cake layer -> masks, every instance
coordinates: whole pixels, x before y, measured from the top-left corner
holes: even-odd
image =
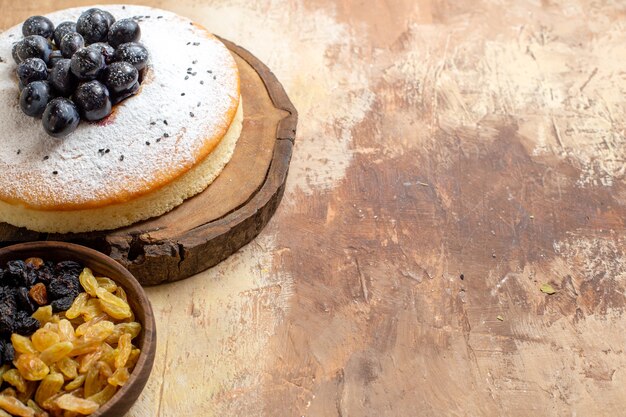
[[[113,229],[129,225],[135,222],[164,214],[180,204],[186,199],[201,192],[217,177],[231,157],[242,129],[243,115],[243,106],[241,100],[236,116],[227,132],[213,152],[199,164],[174,181],[157,190],[128,202],[120,203],[97,208],[68,211],[69,210],[39,210],[10,204],[0,201],[0,218],[11,224],[40,232],[57,233],[82,232]]]
[[[128,219],[108,226],[94,229],[115,227],[132,219],[139,220],[147,216],[115,211],[123,207],[131,207],[139,201],[149,201],[168,188],[176,188],[177,181],[212,164],[216,158],[222,166],[229,158],[217,156],[222,149],[234,146],[231,132],[242,122],[234,120],[237,113],[241,114],[239,76],[235,61],[225,46],[205,29],[186,19],[166,11],[140,6],[102,6],[118,19],[137,16],[140,21],[143,43],[150,53],[150,62],[139,94],[118,105],[111,116],[99,123],[82,123],[74,133],[61,140],[47,136],[41,127],[41,121],[26,116],[20,111],[15,73],[16,66],[11,57],[12,44],[22,38],[20,25],[0,34],[0,124],[3,144],[0,148],[0,220],[42,231],[68,231],[92,230],[76,217],[77,228],[61,224],[54,230],[48,220],[36,220],[48,211],[51,219],[66,211],[68,220],[94,209],[93,213]],[[76,21],[85,7],[60,11],[47,15],[56,25],[67,20]],[[147,217],[159,214],[182,202],[181,198],[198,193],[200,184],[194,181],[191,189],[163,205]],[[199,175],[205,181],[202,190],[213,180],[214,175]],[[21,217],[20,212],[30,219],[28,223],[18,221]]]

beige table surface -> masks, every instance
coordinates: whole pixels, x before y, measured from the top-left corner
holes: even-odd
[[[273,69],[301,113],[298,137],[285,197],[274,219],[257,239],[223,264],[186,281],[147,290],[157,315],[159,342],[154,370],[145,392],[128,416],[343,416],[617,416],[626,414],[626,183],[626,8],[621,1],[563,0],[388,0],[227,0],[206,1],[162,0],[143,3],[172,10],[200,22],[214,32],[249,49]],[[88,2],[0,0],[0,28],[7,28],[32,15]],[[557,293],[548,296],[539,289],[549,282]]]

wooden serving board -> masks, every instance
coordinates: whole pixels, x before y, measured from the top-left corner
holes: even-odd
[[[206,190],[164,215],[117,230],[76,234],[44,234],[0,223],[0,247],[19,242],[41,240],[58,240],[79,243],[96,249],[110,256],[130,270],[143,285],[152,285],[184,279],[219,263],[256,237],[272,216],[282,198],[296,132],[297,112],[281,85],[269,68],[246,50],[226,40],[221,39],[232,52],[239,66],[244,110],[243,129],[232,158],[220,175]]]

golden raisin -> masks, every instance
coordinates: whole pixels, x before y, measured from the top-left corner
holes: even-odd
[[[85,381],[86,377],[86,375],[84,374],[80,374],[82,375],[79,375],[65,386],[65,390],[68,391],[72,391],[76,389],[81,387]]]
[[[69,379],[73,379],[77,377],[78,373],[78,364],[75,360],[71,358],[66,356],[59,360],[56,364],[61,372],[65,377]]]
[[[79,339],[74,345],[73,349],[69,355],[73,357],[81,355],[92,352],[98,349],[99,347],[98,343],[85,343],[83,339]]]
[[[31,265],[37,269],[44,263],[43,259],[36,257],[31,257],[24,260],[25,264],[29,264]]]
[[[35,399],[37,403],[42,404],[48,399],[60,392],[62,388],[65,381],[64,380],[63,375],[57,373],[47,375],[40,383],[35,395]]]
[[[74,300],[71,306],[65,313],[65,317],[71,320],[77,318],[81,313],[87,302],[89,298],[89,294],[85,293],[79,293],[77,297]]]
[[[26,380],[22,377],[17,369],[11,369],[3,374],[2,379],[17,389],[17,391],[22,392],[22,393],[26,391]]]
[[[36,350],[41,352],[51,346],[60,341],[60,336],[56,331],[50,330],[55,327],[52,323],[47,323],[44,327],[37,330],[31,337],[32,343]]]
[[[72,351],[74,347],[72,342],[59,342],[49,347],[42,352],[41,351],[40,359],[45,363],[49,365],[54,363],[66,356]]]
[[[108,338],[115,330],[115,324],[109,321],[105,320],[97,323],[87,328],[84,333],[83,338],[86,343],[95,342],[102,342]]]
[[[128,301],[127,295],[125,291],[122,287],[118,286],[118,287],[115,292],[115,295],[127,303]]]
[[[116,369],[112,376],[108,378],[108,383],[115,386],[123,386],[128,380],[130,376],[130,375],[127,368],[119,368],[117,369]]]
[[[26,405],[33,409],[35,412],[35,417],[48,417],[48,415],[34,400],[30,399],[26,402]]]
[[[27,337],[15,333],[11,335],[11,341],[13,345],[14,349],[17,353],[34,353],[32,354],[38,353],[34,347],[30,339]]]
[[[89,322],[93,320],[97,317],[102,316],[104,312],[101,304],[98,299],[89,299],[84,307],[82,308],[81,313],[84,321]]]
[[[14,397],[18,396],[17,395],[17,393],[14,388],[10,387],[8,387],[1,391],[0,390],[0,395],[4,395]]]
[[[83,355],[80,361],[80,365],[79,370],[80,373],[85,373],[95,365],[100,359],[103,353],[101,346],[96,351]]]
[[[104,385],[99,377],[99,371],[94,368],[90,368],[87,372],[85,381],[83,385],[84,391],[84,396],[88,397],[95,394],[101,390],[104,386]]]
[[[133,348],[126,364],[126,366],[130,369],[134,368],[139,358],[141,351],[137,348]]]
[[[51,305],[46,305],[48,306],[43,306],[38,308],[32,315],[32,317],[38,320],[42,325],[50,321],[52,317],[53,313]]]
[[[1,380],[4,374],[5,373],[11,369],[11,367],[9,364],[5,364],[0,366],[0,378]]]
[[[35,415],[34,410],[24,404],[16,398],[14,397],[4,395],[0,395],[0,408],[13,415],[21,417],[34,417]]]
[[[96,279],[99,287],[101,287],[112,293],[115,292],[118,286],[117,285],[114,281],[109,278],[105,277],[97,277]]]
[[[107,385],[105,388],[96,394],[92,395],[93,396],[88,397],[88,399],[95,402],[101,406],[106,403],[109,399],[111,399],[116,392],[117,388],[111,385]]]
[[[58,407],[64,410],[74,411],[82,414],[87,415],[95,412],[99,407],[98,403],[90,400],[77,397],[71,394],[65,394],[57,398],[55,402]]]
[[[18,392],[16,398],[17,398],[24,403],[26,403],[28,399],[32,398],[39,384],[37,381],[26,381],[26,386],[24,391],[22,392]]]
[[[40,306],[42,306],[48,303],[46,286],[42,283],[38,283],[30,288],[29,293],[30,298],[34,301]]]
[[[101,306],[104,311],[112,317],[116,319],[123,319],[131,317],[132,312],[128,303],[121,298],[117,296],[110,293],[102,288],[97,288],[96,293],[100,301]],[[117,288],[120,290],[120,287]]]
[[[130,334],[132,339],[138,336],[141,331],[141,324],[137,322],[131,322],[127,323],[120,323],[115,325],[115,331],[106,339],[107,343],[114,344],[118,341],[120,336],[125,333]]]
[[[124,333],[120,338],[118,344],[117,351],[117,355],[115,359],[115,368],[117,369],[121,368],[125,366],[128,359],[132,350],[131,338],[130,334]]]
[[[15,365],[24,379],[31,381],[35,381],[42,380],[49,372],[49,367],[37,356],[34,354],[26,353],[21,355],[15,360]]]
[[[58,324],[59,330],[59,334],[62,341],[68,341],[72,342],[76,340],[75,330],[72,324],[66,319],[61,319]]]
[[[88,268],[84,268],[79,277],[80,284],[86,292],[93,297],[96,297],[96,290],[99,286],[97,281],[91,270]]]
[[[101,360],[102,361],[106,362],[110,367],[114,367],[115,358],[116,354],[117,354],[116,349],[112,348],[108,343],[103,343],[101,346],[103,353]]]

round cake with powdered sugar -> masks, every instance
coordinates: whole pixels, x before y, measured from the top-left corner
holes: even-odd
[[[142,72],[141,91],[116,105],[109,116],[97,122],[83,122],[69,135],[60,139],[46,135],[40,119],[25,116],[20,108],[20,92],[16,79],[16,65],[11,58],[13,46],[22,36],[22,24],[0,34],[0,123],[3,139],[0,149],[0,221],[42,232],[79,232],[117,228],[165,213],[206,188],[214,180],[231,158],[242,128],[243,112],[237,66],[228,49],[207,30],[187,19],[166,11],[141,6],[105,6],[106,10],[118,19],[133,18],[141,25],[141,42],[149,52],[147,66]],[[87,8],[75,8],[46,15],[55,24],[67,21],[76,21]]]

